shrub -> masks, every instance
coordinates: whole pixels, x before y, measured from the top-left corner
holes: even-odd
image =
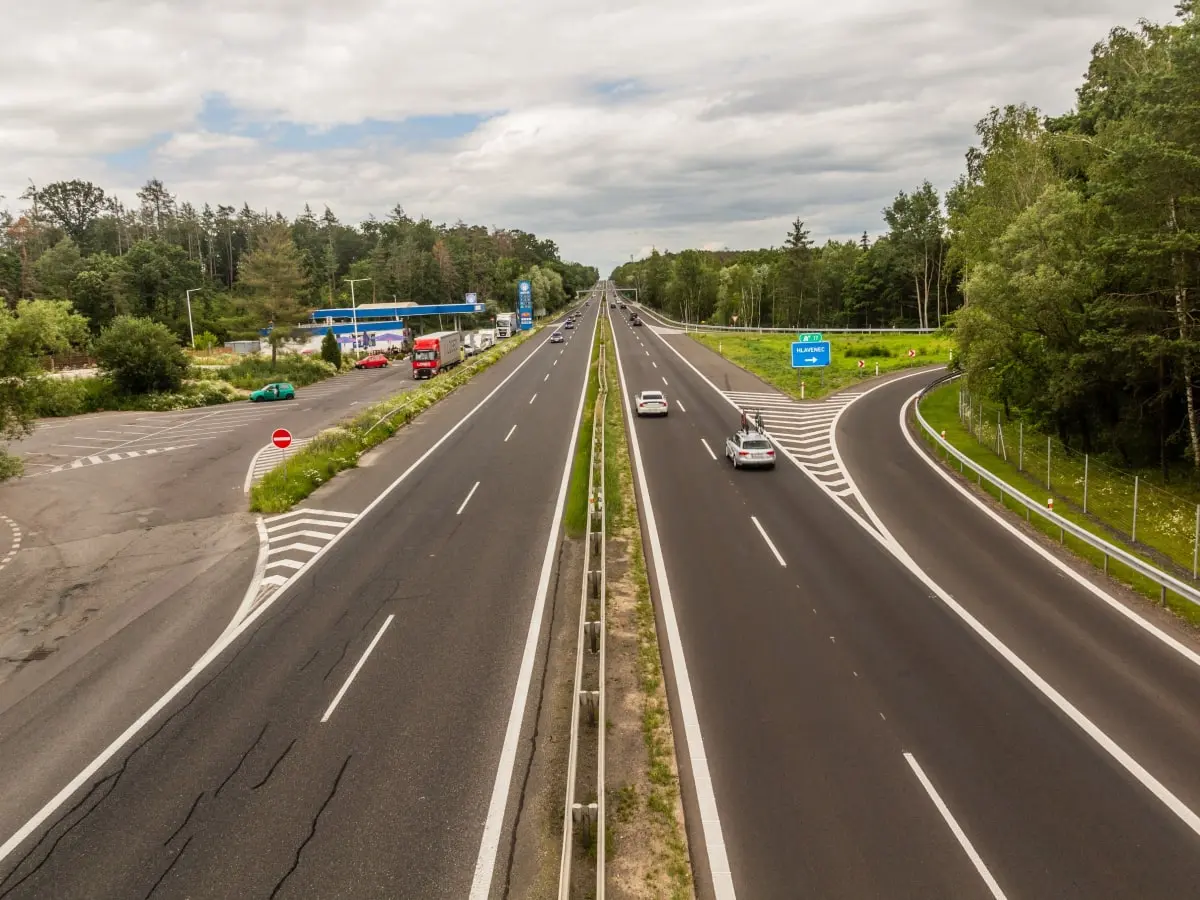
[[[844,351],[844,358],[865,358],[880,357],[889,358],[893,356],[892,351],[884,345],[878,344],[869,344],[849,348]]]
[[[112,381],[121,394],[132,395],[179,390],[188,371],[188,361],[174,334],[164,325],[142,318],[121,315],[103,330],[96,344],[96,354],[100,368]]]
[[[8,453],[4,450],[0,450],[0,482],[20,476],[23,472],[23,465],[22,460],[18,456]]]
[[[287,381],[298,387],[309,385],[325,379],[337,373],[337,368],[324,361],[295,354],[280,355],[274,367],[269,359],[257,356],[248,356],[220,372],[220,377],[234,386],[249,390],[257,389],[270,382]]]
[[[327,331],[322,341],[321,348],[321,359],[333,366],[337,369],[341,367],[342,357],[340,346],[334,334],[332,327]]]

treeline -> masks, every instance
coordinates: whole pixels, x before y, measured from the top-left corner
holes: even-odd
[[[939,323],[954,327],[968,385],[1082,451],[1106,455],[1126,467],[1158,467],[1166,479],[1176,463],[1200,470],[1200,420],[1196,384],[1200,358],[1200,63],[1200,11],[1197,0],[1184,0],[1170,25],[1143,23],[1135,30],[1116,28],[1096,47],[1072,112],[1052,118],[1025,104],[993,109],[976,127],[980,142],[966,154],[966,172],[927,216],[923,208],[932,190],[901,196],[885,214],[890,231],[878,241],[804,248],[794,233],[781,249],[731,255],[684,251],[621,266],[612,277],[640,288],[644,300],[682,317],[799,326]],[[897,226],[913,209],[916,228]]]
[[[865,232],[858,241],[830,241],[816,246],[801,218],[794,221],[781,247],[748,251],[711,251],[687,250],[677,253],[653,251],[649,257],[619,266],[610,276],[619,283],[637,288],[641,300],[683,321],[746,325],[753,327],[940,327],[949,313],[961,305],[958,271],[950,254],[950,236],[941,198],[929,181],[910,193],[902,191],[882,213],[888,232],[872,241]]]
[[[554,242],[520,230],[488,228],[459,222],[451,226],[413,218],[397,205],[384,221],[372,217],[358,225],[343,224],[327,206],[319,216],[308,207],[291,222],[281,214],[241,206],[180,203],[159,180],[149,180],[137,194],[138,205],[132,209],[91,182],[74,180],[30,187],[21,198],[25,206],[17,212],[0,212],[0,295],[11,310],[19,299],[66,299],[87,319],[94,334],[120,315],[144,317],[167,326],[183,339],[188,335],[186,292],[191,293],[195,333],[209,332],[219,340],[253,337],[269,322],[301,321],[312,306],[350,305],[349,279],[371,278],[356,285],[356,301],[460,302],[468,291],[498,309],[515,309],[518,279],[532,278],[537,305],[553,310],[598,279],[598,270],[562,260]]]

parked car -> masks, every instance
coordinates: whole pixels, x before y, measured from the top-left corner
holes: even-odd
[[[271,383],[251,393],[249,399],[252,402],[280,400],[295,399],[295,388],[289,383]]]
[[[636,414],[640,417],[646,415],[668,415],[668,403],[663,393],[657,390],[646,390],[637,394],[635,398]]]
[[[382,353],[376,353],[356,362],[353,366],[357,369],[380,368],[389,366],[387,357]]]

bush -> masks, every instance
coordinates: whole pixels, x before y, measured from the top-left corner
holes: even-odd
[[[280,355],[274,368],[269,359],[257,356],[248,356],[220,372],[220,377],[234,386],[249,390],[261,388],[265,384],[278,381],[287,381],[298,387],[307,386],[337,374],[337,368],[324,361],[294,354]]]
[[[96,344],[96,354],[100,368],[111,380],[120,394],[131,395],[180,390],[189,366],[187,358],[175,336],[166,326],[147,319],[121,315],[103,330]]]
[[[341,348],[331,327],[327,331],[322,341],[321,348],[321,356],[322,360],[335,367],[335,369],[340,369],[342,360]]]
[[[18,477],[23,473],[23,465],[22,460],[18,456],[8,453],[4,450],[0,450],[0,483],[8,479]]]
[[[844,351],[844,358],[867,358],[878,357],[889,358],[893,356],[892,351],[884,345],[878,344],[869,344],[849,348]]]
[[[188,382],[177,392],[161,392],[133,395],[121,394],[107,377],[73,379],[38,379],[35,388],[35,415],[39,417],[62,417],[109,410],[148,411],[166,411],[214,405],[241,399],[242,395],[229,384],[219,381]]]

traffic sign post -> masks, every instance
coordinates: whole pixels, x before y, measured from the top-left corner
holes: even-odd
[[[791,344],[791,364],[793,368],[821,368],[829,366],[831,357],[830,343],[826,341],[806,342],[798,341]]]
[[[271,437],[273,445],[283,451],[283,462],[285,477],[285,483],[290,483],[290,480],[287,467],[287,457],[286,450],[292,442],[292,434],[286,429],[281,428],[274,430]]]
[[[521,330],[529,330],[533,327],[531,282],[527,280],[520,280],[518,284],[518,314],[519,326]]]
[[[798,341],[804,343],[814,343],[823,341],[822,333],[800,333],[798,336]]]

